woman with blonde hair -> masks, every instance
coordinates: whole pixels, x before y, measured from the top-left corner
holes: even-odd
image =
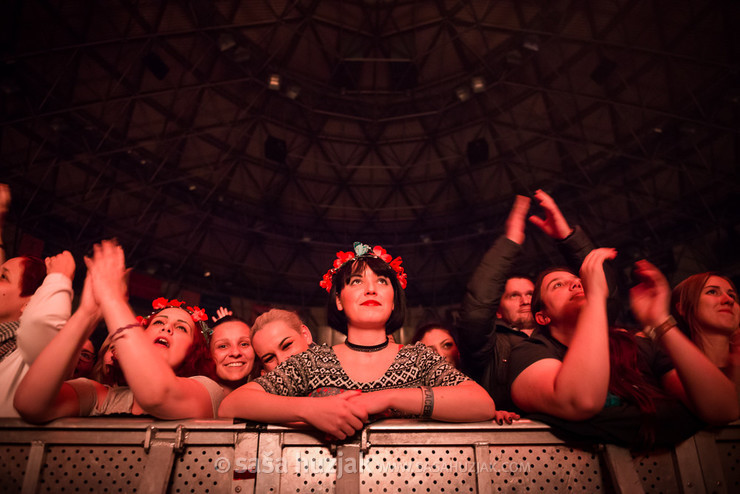
[[[313,343],[312,335],[309,329],[301,320],[295,312],[282,309],[274,308],[258,316],[252,327],[251,336],[256,355],[260,360],[265,371],[272,371],[280,364],[292,356],[307,350]]]

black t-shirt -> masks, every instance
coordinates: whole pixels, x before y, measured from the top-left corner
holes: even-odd
[[[656,446],[671,446],[693,435],[703,424],[678,400],[670,396],[655,397],[656,416],[654,420],[647,420],[640,411],[638,406],[620,399],[610,394],[601,412],[589,419],[582,421],[572,421],[540,413],[528,414],[528,418],[545,422],[559,429],[554,431],[576,439],[614,443],[630,447],[645,448]],[[552,358],[563,361],[568,347],[549,335],[548,331],[540,331],[513,348],[509,361],[509,387],[523,370],[539,360]],[[661,389],[661,377],[674,368],[669,356],[650,340],[646,338],[635,337],[638,348],[638,369],[648,383]]]

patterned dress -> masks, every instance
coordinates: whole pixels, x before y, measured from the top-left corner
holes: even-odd
[[[457,370],[437,353],[421,343],[402,347],[385,373],[377,380],[360,383],[350,378],[343,369],[333,349],[325,344],[312,346],[304,352],[293,356],[284,362],[271,372],[254,380],[270,393],[285,396],[324,396],[347,390],[360,390],[367,392],[387,389],[412,388],[423,386],[453,386],[470,379]]]

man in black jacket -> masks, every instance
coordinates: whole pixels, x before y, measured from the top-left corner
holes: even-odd
[[[494,399],[497,410],[513,410],[514,406],[511,400],[507,381],[508,359],[512,347],[529,336],[535,327],[530,304],[534,285],[529,278],[514,274],[525,237],[524,231],[531,198],[518,195],[506,223],[506,232],[494,244],[485,255],[469,281],[462,305],[461,316],[457,323],[458,343],[464,372],[484,387]],[[569,264],[578,268],[588,252],[595,246],[579,227],[571,228],[563,216],[554,200],[541,189],[535,192],[535,198],[545,211],[545,219],[531,215],[529,220],[557,242],[559,248]]]

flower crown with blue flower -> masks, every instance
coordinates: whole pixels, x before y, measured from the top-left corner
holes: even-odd
[[[336,252],[337,257],[334,261],[333,266],[323,277],[320,286],[330,293],[332,286],[332,277],[339,269],[347,263],[361,257],[372,257],[380,259],[388,264],[395,272],[401,287],[405,289],[407,285],[407,276],[401,264],[403,259],[399,256],[394,259],[380,246],[376,246],[372,248],[369,245],[358,242],[354,242],[353,247],[354,252]]]

